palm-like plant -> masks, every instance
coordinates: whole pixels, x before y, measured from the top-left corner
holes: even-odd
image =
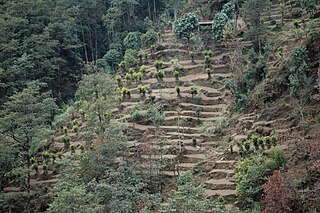
[[[129,68],[128,73],[130,74],[132,74],[136,71],[132,68]]]

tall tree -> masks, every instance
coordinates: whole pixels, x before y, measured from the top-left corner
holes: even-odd
[[[31,165],[31,158],[44,143],[45,140],[51,132],[50,129],[50,123],[57,109],[57,107],[53,99],[51,98],[49,93],[40,93],[40,87],[35,83],[33,83],[19,93],[17,93],[10,97],[8,101],[4,103],[3,108],[0,112],[0,131],[5,137],[10,138],[17,152],[19,162],[24,171],[23,175],[25,176],[24,184],[25,182],[25,189],[28,195],[28,202],[26,207],[26,211],[30,211],[30,199],[31,185],[30,181]]]
[[[258,48],[260,55],[261,53],[261,47],[262,39],[263,35],[265,35],[266,28],[263,23],[261,16],[262,12],[268,8],[271,4],[270,0],[246,0],[243,5],[243,14],[246,22],[248,26],[248,31],[247,33],[249,37],[253,40],[255,44]]]

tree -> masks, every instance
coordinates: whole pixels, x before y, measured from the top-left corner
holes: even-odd
[[[290,72],[289,79],[290,82],[289,85],[290,94],[293,99],[295,103],[299,109],[302,121],[304,118],[304,105],[310,96],[307,84],[307,74],[306,74],[308,67],[308,57],[306,48],[303,46],[301,46],[296,48],[290,56],[287,62],[287,66],[288,66]]]
[[[195,185],[192,175],[189,173],[185,173],[179,177],[177,183],[177,190],[173,194],[168,200],[161,204],[160,213],[169,213],[171,212],[180,213],[207,212],[226,212],[225,207],[220,204],[210,200],[206,199],[205,191],[203,187]]]
[[[212,29],[213,34],[213,38],[216,43],[220,43],[223,40],[224,36],[224,32],[226,29],[230,29],[234,30],[236,28],[236,24],[235,20],[236,18],[235,5],[232,3],[228,3],[224,5],[222,10],[218,13],[215,16],[215,18],[213,22]]]
[[[143,46],[148,48],[149,47],[157,42],[158,38],[158,33],[153,29],[149,29],[146,33],[141,35],[141,42]]]
[[[244,18],[248,25],[248,31],[247,33],[249,37],[253,40],[255,44],[258,48],[260,55],[261,53],[261,46],[262,38],[265,33],[266,29],[261,19],[261,15],[263,11],[264,10],[272,4],[269,0],[248,0],[244,2],[243,7],[243,12]]]
[[[181,39],[186,38],[189,44],[189,42],[193,32],[197,29],[199,25],[197,16],[193,13],[190,13],[186,14],[177,20],[175,27],[175,34],[177,38]]]
[[[317,7],[317,0],[301,0],[302,5],[305,10],[310,13],[310,16],[312,16]]]
[[[292,211],[289,206],[290,204],[290,197],[291,199],[290,193],[291,195],[290,190],[283,176],[279,170],[274,170],[273,175],[269,177],[268,182],[263,185],[264,195],[263,202],[262,200],[263,206],[263,211],[264,213],[279,212],[292,212]]]
[[[99,139],[104,138],[107,128],[110,122],[112,109],[116,100],[116,88],[115,83],[110,75],[106,73],[101,72],[89,75],[85,75],[79,84],[79,87],[76,94],[77,97],[80,101],[80,106],[86,113],[86,120],[87,124],[86,126],[90,131],[88,132],[95,133],[101,138]]]
[[[130,68],[135,66],[136,64],[137,66],[138,59],[137,61],[138,52],[136,50],[130,49],[128,49],[125,51],[124,60],[126,68]]]
[[[112,69],[113,70],[115,71],[118,66],[118,65],[121,61],[122,58],[120,53],[118,53],[120,52],[114,49],[109,49],[111,50],[108,50],[106,54],[103,57],[103,58],[108,64]]]
[[[141,39],[140,41],[141,33],[139,32],[129,32],[125,38],[124,40],[124,44],[126,48],[126,49],[130,49],[137,50],[140,48],[141,44]]]
[[[31,157],[38,151],[41,146],[44,146],[45,139],[52,133],[50,130],[50,124],[54,115],[57,111],[57,107],[54,101],[50,96],[50,93],[40,93],[40,87],[37,82],[34,82],[26,88],[10,97],[8,101],[4,103],[3,108],[0,112],[0,130],[3,135],[11,139],[14,146],[18,161],[24,172],[23,175],[27,193],[28,195],[28,202],[26,207],[26,211],[30,211],[30,196],[31,185],[30,181],[31,177]]]

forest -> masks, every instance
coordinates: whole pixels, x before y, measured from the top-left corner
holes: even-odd
[[[60,213],[209,213],[315,213],[320,211],[320,0],[312,0],[0,0],[0,212],[9,213],[37,212]]]

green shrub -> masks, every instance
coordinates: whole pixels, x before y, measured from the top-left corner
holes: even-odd
[[[120,69],[121,68],[124,72],[126,68],[126,64],[125,61],[121,61],[118,65]]]
[[[270,158],[275,161],[276,165],[277,169],[278,168],[284,165],[287,161],[287,157],[283,149],[282,150],[279,146],[275,146],[275,147],[270,148],[267,153]]]
[[[131,74],[135,73],[135,70],[133,68],[129,68],[128,73]]]
[[[257,154],[251,156],[247,158],[242,159],[237,165],[236,182],[237,182],[236,191],[237,199],[240,206],[248,208],[252,208],[255,203],[259,201],[263,192],[262,185],[267,182],[268,176],[272,174],[272,170],[268,166],[266,162],[266,158],[261,154]]]

